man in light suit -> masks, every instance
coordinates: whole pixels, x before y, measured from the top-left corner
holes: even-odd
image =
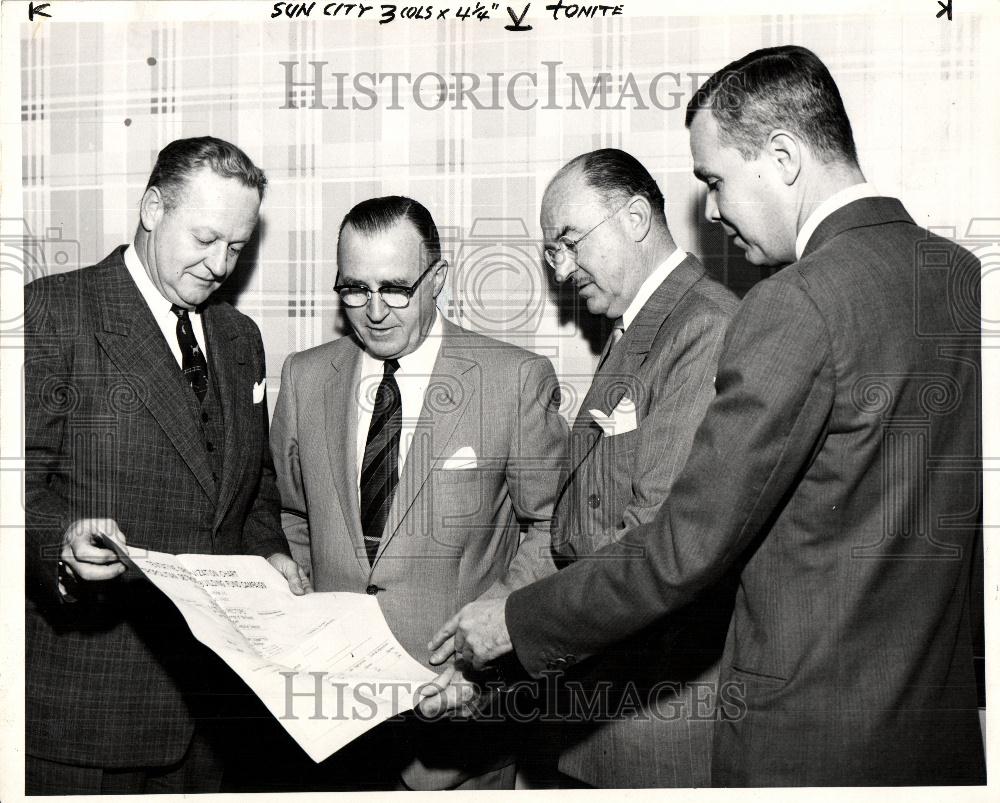
[[[340,228],[337,286],[353,335],[290,356],[284,365],[271,438],[283,508],[283,523],[294,557],[306,567],[316,590],[375,593],[391,630],[412,656],[427,665],[427,642],[442,619],[464,601],[501,596],[554,570],[550,550],[550,518],[566,440],[551,362],[526,351],[467,331],[444,320],[434,305],[448,274],[436,228],[428,210],[412,199],[395,196],[367,200],[349,211]],[[343,788],[513,788],[514,768],[497,723],[422,721],[413,718],[376,729],[369,746],[329,760],[335,769],[351,763]],[[444,673],[441,686],[456,678],[452,668]]]
[[[267,414],[263,394],[264,354],[257,326],[228,305],[210,298],[234,269],[238,255],[255,228],[266,178],[242,151],[226,141],[203,137],[172,142],[161,151],[140,205],[140,222],[132,245],[120,247],[96,266],[37,280],[25,288],[26,480],[26,787],[29,794],[184,792],[217,792],[221,777],[220,756],[197,718],[207,715],[206,698],[218,691],[215,659],[193,639],[172,604],[141,577],[128,573],[103,538],[169,553],[248,553],[269,557],[299,594],[305,587],[280,530],[278,497],[267,443]]]
[[[572,429],[570,460],[556,501],[555,551],[567,562],[586,559],[633,527],[654,517],[685,461],[695,432],[713,395],[718,353],[737,298],[707,275],[699,261],[676,246],[666,222],[663,196],[649,172],[633,157],[618,149],[603,149],[578,156],[558,171],[543,195],[540,221],[546,237],[545,257],[558,282],[572,282],[592,313],[614,321],[614,329]],[[603,706],[580,725],[557,721],[550,733],[564,745],[559,762],[560,771],[586,784],[605,787],[704,787],[709,781],[715,683],[732,602],[723,593],[685,612],[689,627],[677,638],[674,623],[657,623],[567,677],[579,683],[582,676],[604,685]],[[612,716],[628,698],[639,702],[627,715]]]
[[[513,648],[529,672],[576,662],[690,603],[735,565],[742,573],[722,667],[723,704],[714,742],[712,783],[725,786],[978,784],[986,782],[970,633],[970,567],[981,535],[979,326],[979,262],[965,250],[916,226],[898,200],[879,196],[859,169],[851,128],[835,82],[811,51],[788,46],[752,52],[711,77],[694,96],[687,111],[695,173],[708,187],[706,210],[755,264],[792,264],[750,290],[731,322],[720,359],[714,399],[698,431],[687,463],[655,518],[622,537],[644,551],[638,559],[615,545],[509,597],[505,604],[467,606],[434,639],[444,653],[454,647],[470,660],[487,661]]]

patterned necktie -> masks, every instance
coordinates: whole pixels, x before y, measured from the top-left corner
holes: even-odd
[[[182,371],[201,404],[204,400],[208,387],[208,371],[207,362],[194,334],[188,311],[176,305],[172,305],[171,310],[178,318],[176,333],[182,356]]]
[[[385,360],[383,377],[377,391],[363,459],[360,481],[361,500],[360,509],[365,546],[370,565],[374,562],[398,480],[398,457],[402,418],[402,402],[399,387],[393,375],[399,367],[398,360]]]
[[[614,322],[614,326],[603,353],[600,359],[597,368],[597,372],[601,369],[609,357],[612,350],[624,334],[624,320],[620,317]]]

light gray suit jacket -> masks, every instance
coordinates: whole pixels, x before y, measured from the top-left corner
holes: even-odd
[[[466,603],[484,596],[502,595],[552,572],[550,519],[567,438],[566,423],[558,412],[557,382],[549,359],[444,322],[443,339],[374,563],[369,565],[362,536],[356,466],[358,398],[363,349],[350,336],[289,356],[284,366],[271,437],[283,508],[283,526],[294,556],[310,573],[316,591],[375,591],[391,630],[411,655],[428,666],[427,643],[438,627]],[[491,767],[511,762],[469,736],[489,730],[481,725],[441,722],[424,727],[420,746],[405,746],[420,756],[402,776],[409,786],[423,789],[444,788]],[[470,448],[476,453],[476,468],[444,469],[447,458]]]

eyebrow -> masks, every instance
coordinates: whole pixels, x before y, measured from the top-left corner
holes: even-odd
[[[224,239],[219,232],[218,232],[210,226],[203,224],[199,224],[194,227],[193,231],[197,234],[207,234],[217,240]],[[230,241],[228,245],[244,244],[250,241],[248,240],[242,240]]]
[[[412,286],[412,282],[397,278],[393,278],[377,286],[377,288],[398,286],[401,287],[408,287]],[[344,285],[363,286],[369,289],[378,289],[372,288],[366,282],[358,279],[341,276],[340,284]]]
[[[565,237],[568,232],[575,230],[575,227],[571,224],[566,224],[558,231],[552,241],[557,241]]]

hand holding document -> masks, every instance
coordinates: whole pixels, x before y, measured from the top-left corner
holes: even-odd
[[[374,595],[323,592],[297,596],[290,591],[285,577],[261,557],[232,555],[173,555],[145,550],[140,547],[113,545],[126,564],[137,568],[176,604],[195,637],[219,655],[247,684],[310,757],[318,763],[385,719],[412,709],[420,697],[419,689],[436,676],[408,654],[393,636]]]

